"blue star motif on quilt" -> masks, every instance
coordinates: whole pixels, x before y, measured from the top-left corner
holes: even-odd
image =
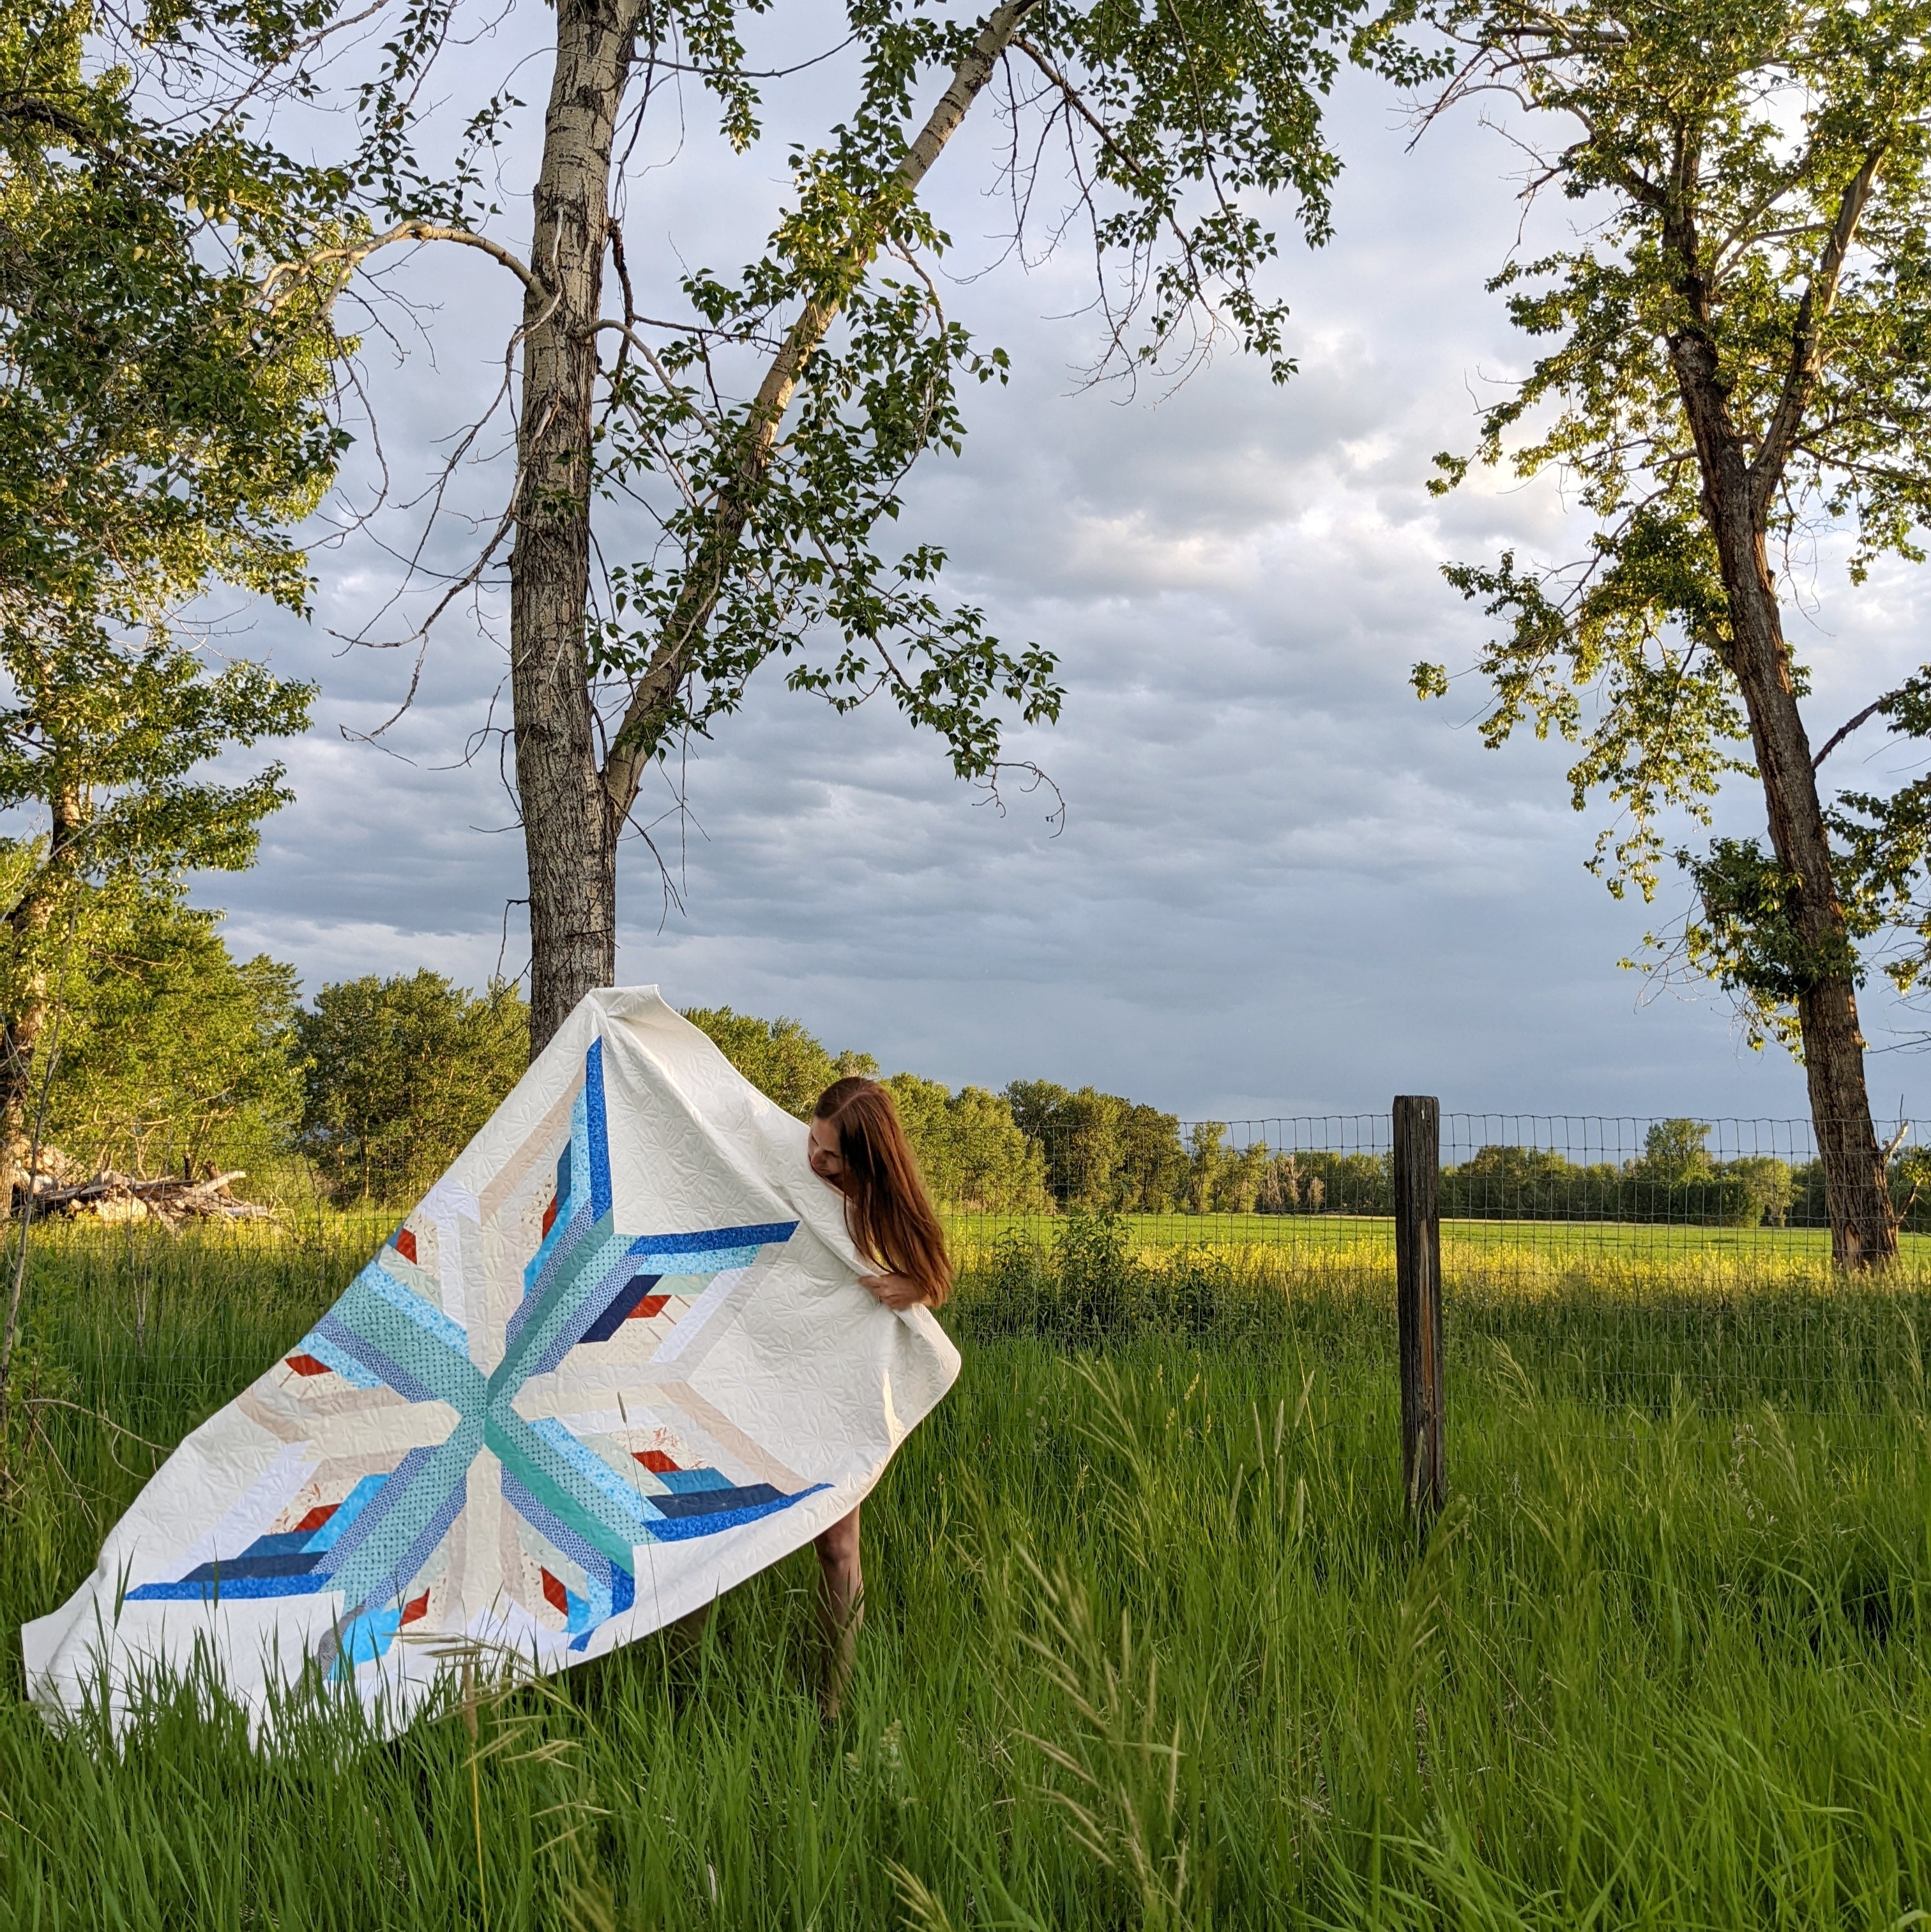
[[[633,1605],[639,1547],[715,1534],[782,1510],[823,1488],[781,1468],[688,1387],[690,1348],[766,1254],[790,1240],[796,1221],[633,1235],[615,1226],[601,1041],[592,1042],[570,1111],[568,1138],[554,1160],[555,1184],[493,1366],[479,1366],[471,1328],[447,1312],[463,1273],[447,1254],[433,1268],[421,1246],[516,1238],[529,1194],[435,1215],[436,1195],[400,1228],[285,1360],[286,1387],[301,1399],[316,1479],[271,1527],[229,1554],[210,1554],[176,1578],[133,1588],[128,1600],[220,1600],[338,1593],[343,1607],[319,1658],[340,1676],[382,1655],[400,1631],[426,1614],[431,1588],[460,1589],[463,1562],[448,1548],[466,1511],[496,1510],[470,1538],[493,1533],[513,1598],[580,1652],[599,1625]],[[566,1416],[608,1407],[610,1377],[572,1373],[617,1354],[640,1410],[633,1416],[618,1391],[619,1421],[572,1428]],[[402,1430],[419,1438],[387,1468],[369,1471],[361,1443]],[[474,1495],[481,1471],[493,1496]]]

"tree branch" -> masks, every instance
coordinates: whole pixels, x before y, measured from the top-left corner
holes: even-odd
[[[1767,512],[1822,370],[1821,332],[1834,307],[1845,262],[1887,147],[1882,143],[1870,150],[1841,195],[1838,213],[1817,268],[1801,302],[1793,335],[1790,363],[1774,415],[1749,472],[1752,511],[1759,524]]]
[[[1905,694],[1908,688],[1901,686],[1883,694],[1859,711],[1831,735],[1813,759],[1813,770],[1818,770],[1837,746],[1874,717],[1888,711]]]
[[[262,278],[259,291],[264,299],[272,302],[277,285],[307,269],[332,262],[343,278],[379,250],[400,242],[446,242],[478,249],[508,268],[540,300],[548,300],[549,292],[537,274],[504,244],[466,229],[419,220],[402,223],[382,233],[343,247],[318,250],[296,261],[276,264]]]
[[[736,550],[775,448],[778,430],[808,362],[833,326],[850,286],[877,252],[894,207],[910,199],[967,115],[1036,0],[1006,0],[992,13],[954,71],[952,80],[884,189],[874,198],[844,257],[838,279],[809,300],[779,346],[754,398],[739,441],[733,478],[720,497],[659,643],[632,693],[604,762],[604,780],[612,810],[620,820],[628,816],[697,640],[708,625],[722,592],[730,557]]]

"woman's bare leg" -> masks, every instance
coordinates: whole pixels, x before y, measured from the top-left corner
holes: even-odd
[[[716,1603],[714,1598],[673,1622],[667,1628],[667,1640],[672,1655],[682,1658],[700,1649]]]
[[[820,1695],[827,1717],[836,1717],[853,1666],[857,1634],[863,1611],[859,1510],[856,1508],[814,1540],[820,1565],[817,1606],[820,1636],[824,1657],[824,1677]]]

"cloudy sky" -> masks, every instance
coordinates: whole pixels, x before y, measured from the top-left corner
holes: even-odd
[[[1597,822],[1569,810],[1561,746],[1480,745],[1474,680],[1424,707],[1405,681],[1417,657],[1467,666],[1483,634],[1438,572],[1444,558],[1570,554],[1558,491],[1480,480],[1444,504],[1424,490],[1432,453],[1469,446],[1475,404],[1521,366],[1522,348],[1483,283],[1516,242],[1515,154],[1473,122],[1434,129],[1413,153],[1397,103],[1378,85],[1351,79],[1333,103],[1333,135],[1346,162],[1329,247],[1287,249],[1279,272],[1301,373],[1285,390],[1230,352],[1171,394],[1081,388],[1087,287],[1078,260],[1004,261],[990,126],[961,136],[934,175],[958,319],[1013,356],[1013,382],[971,394],[964,459],[932,458],[913,482],[908,525],[950,549],[952,588],[985,606],[999,634],[1057,651],[1069,692],[1063,722],[1012,745],[1051,772],[1067,804],[1061,828],[1024,796],[998,812],[950,779],[937,747],[880,710],[842,719],[771,681],[691,759],[688,816],[658,826],[682,902],[667,908],[654,860],[633,845],[622,871],[620,980],[659,984],[673,1002],[795,1015],[826,1040],[956,1084],[1040,1076],[1101,1084],[1198,1118],[1383,1109],[1393,1091],[1435,1091],[1450,1109],[1785,1117],[1803,1112],[1802,1078],[1783,1058],[1747,1051],[1721,996],[1651,986],[1616,962],[1682,910],[1678,886],[1654,909],[1616,904],[1583,869]],[[450,616],[434,637],[415,706],[376,747],[354,739],[390,712],[408,682],[406,654],[344,647],[343,634],[394,638],[407,626],[379,616],[414,526],[405,507],[496,382],[520,292],[502,270],[460,250],[400,263],[362,355],[390,494],[374,521],[315,552],[319,596],[309,626],[256,619],[237,638],[322,686],[316,728],[289,754],[298,801],[271,822],[254,873],[206,882],[202,897],[228,908],[230,944],[295,961],[307,982],[429,964],[469,982],[525,964],[520,853],[486,728],[506,718],[501,596]],[[687,262],[732,268],[753,251],[783,197],[784,142],[841,111],[835,67],[777,92],[771,138],[742,160],[664,134],[625,210],[628,255],[660,288]],[[1813,729],[1829,730],[1912,664],[1921,586],[1901,569],[1852,594],[1825,558],[1795,624],[1816,668]],[[1876,1111],[1924,1085],[1909,1041],[1922,1022],[1873,994],[1867,1002]],[[540,101],[548,74],[532,49],[506,38],[473,54],[479,73],[526,58],[518,91]],[[503,488],[502,465],[465,470],[455,500],[481,518]],[[365,434],[333,514],[367,503],[378,459]],[[1896,755],[1870,734],[1844,776],[1881,783]],[[520,135],[502,157],[506,188],[527,182],[532,156]],[[452,562],[470,536],[459,522],[433,535],[430,555]],[[506,197],[501,230],[514,240],[527,218]]]

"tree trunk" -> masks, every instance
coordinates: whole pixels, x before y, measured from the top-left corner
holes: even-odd
[[[1763,527],[1742,442],[1730,421],[1716,353],[1707,335],[1690,332],[1672,343],[1682,395],[1697,446],[1704,487],[1704,508],[1716,542],[1732,620],[1732,665],[1747,704],[1774,850],[1782,871],[1795,880],[1792,904],[1795,926],[1814,971],[1797,1005],[1813,1127],[1823,1165],[1834,1260],[1845,1268],[1864,1268],[1896,1256],[1897,1228],[1868,1100],[1854,975],[1855,957],[1838,894],[1808,739],[1797,702]]]
[[[527,855],[532,963],[530,1047],[533,1059],[586,992],[615,980],[615,848],[619,822],[600,776],[586,632],[589,580],[592,427],[612,136],[632,57],[636,0],[557,0],[556,60],[535,202],[531,266],[544,287],[526,296],[515,542],[511,559],[511,673],[517,778]]]
[[[52,1011],[46,953],[47,933],[57,904],[73,884],[73,851],[85,823],[87,807],[83,798],[70,791],[60,790],[49,800],[51,822],[46,859],[4,920],[19,974],[0,1032],[0,1214],[7,1210],[16,1190],[27,1184],[34,1128],[34,1084],[40,1042]]]
[[[871,210],[829,286],[805,307],[769,368],[745,429],[736,487],[725,492],[655,659],[640,680],[612,746],[607,770],[600,770],[585,629],[590,545],[592,427],[612,137],[629,70],[640,0],[558,0],[557,57],[537,189],[530,267],[543,286],[526,295],[516,541],[511,557],[511,671],[517,775],[527,855],[532,961],[530,1044],[534,1058],[584,992],[615,979],[616,840],[661,736],[765,476],[781,422],[804,368],[883,238],[887,210]],[[988,17],[898,168],[897,188],[913,191],[964,118],[1035,0],[1004,0]]]

